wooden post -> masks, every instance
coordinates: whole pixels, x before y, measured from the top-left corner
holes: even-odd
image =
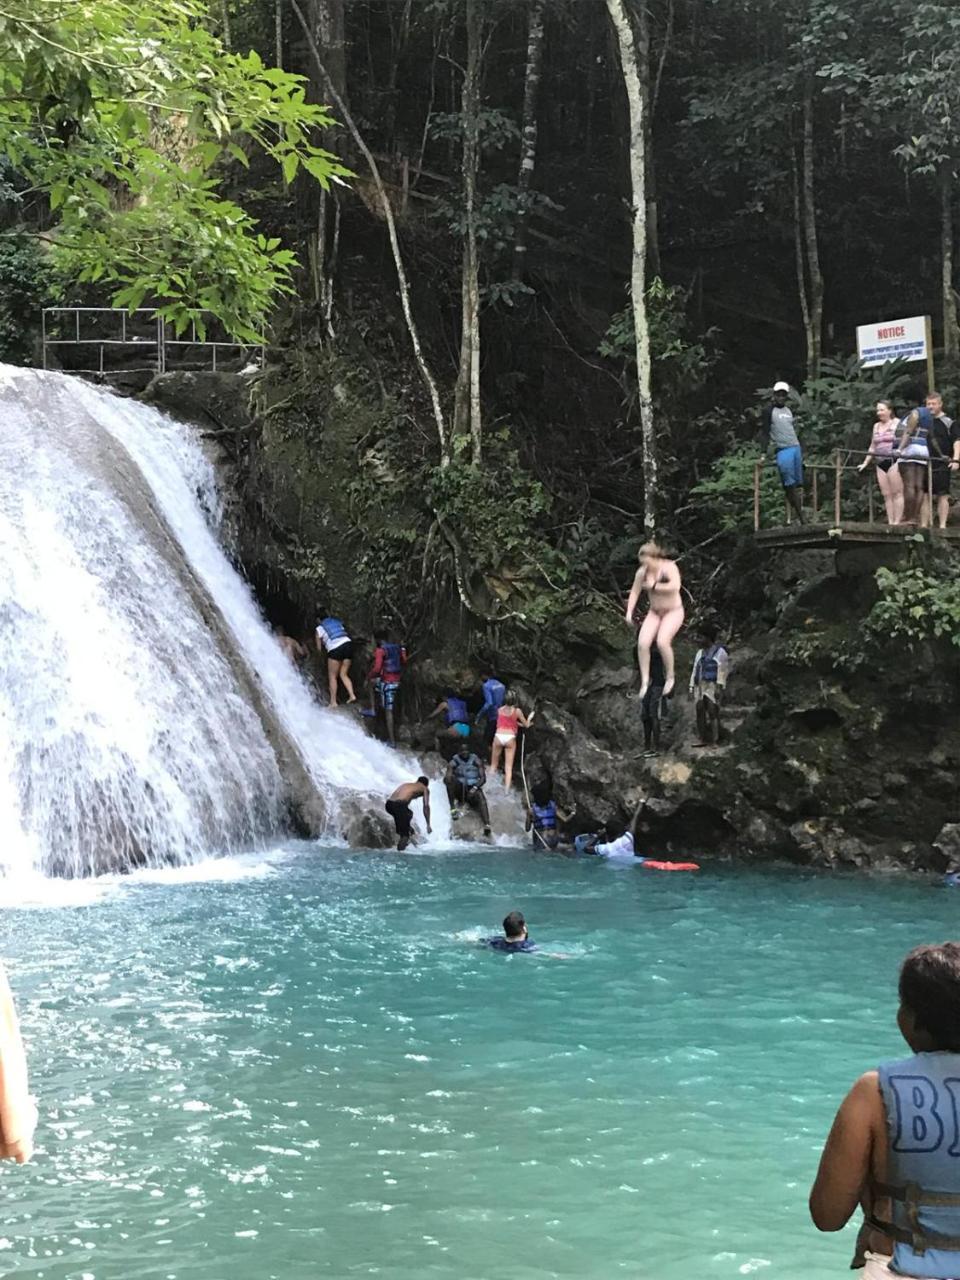
[[[762,465],[762,461],[756,461],[754,468],[754,528],[755,532],[759,530],[760,526],[760,478]]]
[[[812,519],[815,524],[818,513],[818,467],[815,465],[811,468],[812,472]]]
[[[931,317],[928,315],[924,317],[925,323],[925,337],[927,357],[927,394],[936,389],[934,358],[932,324]]]
[[[841,482],[842,478],[841,461],[841,450],[835,450],[835,483],[834,506],[834,520],[835,526],[839,526],[841,522]]]

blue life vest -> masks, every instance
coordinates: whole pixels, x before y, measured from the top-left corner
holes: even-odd
[[[867,1221],[896,1241],[892,1264],[893,1272],[942,1280],[960,1276],[960,1063],[960,1053],[932,1052],[881,1065],[878,1071],[887,1124],[888,1142],[887,1183],[874,1185],[875,1200],[891,1196],[892,1222],[883,1222],[872,1215]]]
[[[536,950],[536,944],[530,939],[509,940],[504,937],[492,937],[484,940],[485,945],[494,950],[510,954],[517,953],[530,953]]]
[[[497,713],[504,702],[506,694],[506,688],[504,684],[495,678],[491,678],[483,682],[482,688],[484,693],[485,703],[489,703],[486,713],[489,719],[495,720]]]
[[[531,807],[534,821],[534,827],[538,830],[555,829],[557,825],[557,810],[555,802],[552,800],[543,806],[533,803]]]
[[[465,759],[458,754],[453,755],[451,762],[455,776],[458,782],[469,787],[477,786],[480,781],[482,766],[477,756],[472,753]]]
[[[383,674],[394,675],[400,674],[403,668],[402,653],[402,646],[397,643],[384,643],[381,647],[384,653],[382,669]]]
[[[701,682],[715,683],[718,679],[719,671],[719,656],[723,651],[723,646],[719,644],[714,644],[704,651],[700,663],[699,678]]]
[[[446,716],[447,724],[452,725],[458,723],[468,723],[468,715],[465,701],[457,697],[448,697],[446,700],[447,705]]]
[[[344,625],[339,619],[332,617],[326,617],[321,621],[320,625],[327,636],[328,640],[332,644],[339,640],[350,639]]]

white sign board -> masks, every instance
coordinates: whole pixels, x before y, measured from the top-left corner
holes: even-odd
[[[866,367],[874,367],[899,358],[909,361],[927,360],[930,350],[930,332],[929,317],[919,316],[902,319],[878,322],[857,327],[857,345],[858,355]]]

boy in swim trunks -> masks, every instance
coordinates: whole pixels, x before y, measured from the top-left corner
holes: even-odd
[[[898,1026],[913,1055],[900,1062],[885,1063],[861,1076],[841,1103],[824,1149],[809,1201],[812,1218],[819,1231],[841,1231],[860,1204],[865,1216],[852,1266],[864,1267],[863,1280],[891,1280],[895,1277],[960,1277],[960,1122],[960,942],[918,947],[907,955],[900,972]]]

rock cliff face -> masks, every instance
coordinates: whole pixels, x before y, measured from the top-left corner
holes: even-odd
[[[641,803],[640,844],[662,857],[688,855],[778,858],[819,866],[942,868],[960,853],[960,665],[949,642],[909,650],[893,641],[880,662],[855,664],[858,630],[876,598],[875,571],[904,554],[904,547],[840,543],[804,550],[743,549],[750,589],[739,589],[731,678],[723,716],[727,734],[719,747],[699,750],[686,685],[694,645],[682,632],[678,646],[678,681],[659,759],[643,759],[636,672],[626,639],[619,658],[595,657],[578,681],[556,680],[550,700],[536,699],[537,718],[525,748],[528,780],[550,775],[561,807],[575,810],[574,831],[591,830],[608,820],[628,822]],[[151,398],[212,430],[228,442],[242,499],[236,508],[234,553],[262,594],[302,615],[309,605],[302,572],[286,573],[285,539],[310,538],[343,551],[328,558],[334,597],[348,600],[348,582],[334,579],[349,564],[349,513],[343,498],[355,459],[355,429],[332,412],[322,443],[322,466],[286,428],[255,428],[249,409],[249,382],[224,375],[169,375],[152,386]],[[410,724],[428,711],[445,683],[467,689],[476,679],[459,652],[444,653],[439,635],[419,643],[420,654],[404,690],[405,741],[426,750],[434,737]],[[377,844],[371,833],[357,816],[355,838]],[[572,655],[567,671],[584,670],[582,649]],[[513,678],[531,705],[534,689]],[[929,553],[950,556],[941,545]]]

